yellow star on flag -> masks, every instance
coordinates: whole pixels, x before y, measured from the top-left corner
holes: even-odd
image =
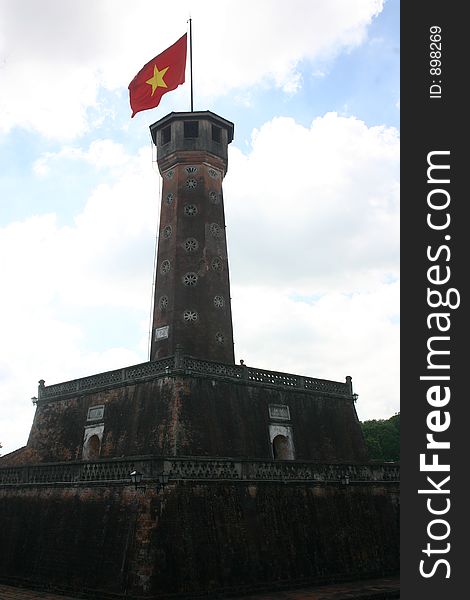
[[[152,86],[152,96],[157,88],[160,87],[166,88],[168,87],[163,78],[170,67],[167,67],[159,71],[156,65],[154,65],[154,72],[152,78],[151,78],[145,82]]]

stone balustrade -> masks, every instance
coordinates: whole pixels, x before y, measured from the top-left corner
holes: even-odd
[[[123,385],[128,385],[155,378],[171,375],[184,374],[246,382],[253,385],[259,384],[299,390],[319,392],[325,395],[341,396],[351,398],[353,394],[349,377],[345,383],[259,369],[242,365],[235,365],[197,359],[177,353],[176,355],[156,361],[152,361],[120,369],[52,385],[46,386],[44,380],[39,381],[38,402],[42,402],[69,397]]]
[[[343,464],[321,464],[312,462],[284,461],[235,460],[228,458],[183,457],[179,458],[156,457],[152,456],[84,462],[50,463],[0,468],[0,485],[30,485],[60,483],[68,484],[94,482],[99,483],[113,482],[130,483],[130,473],[136,469],[143,474],[144,481],[154,479],[163,472],[169,475],[169,481],[187,480],[202,481],[260,481],[309,482],[313,484],[334,483],[383,483],[399,481],[399,463]]]

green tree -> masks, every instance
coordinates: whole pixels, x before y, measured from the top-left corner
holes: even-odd
[[[369,454],[371,459],[387,461],[399,461],[400,455],[400,412],[386,420],[369,420],[361,423],[362,430]]]

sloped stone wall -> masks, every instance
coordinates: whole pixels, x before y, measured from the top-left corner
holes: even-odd
[[[309,484],[292,482],[174,481],[158,495],[153,486],[138,490],[124,484],[67,485],[63,484],[8,486],[0,488],[0,526],[2,533],[0,556],[0,578],[6,581],[24,582],[69,590],[94,592],[101,598],[128,593],[128,597],[189,597],[204,594],[277,588],[302,582],[320,582],[364,578],[398,572],[398,483]]]
[[[352,399],[345,396],[244,381],[230,381],[220,377],[181,375],[156,378],[132,384],[120,384],[108,389],[84,392],[79,395],[69,395],[39,402],[26,451],[15,458],[14,464],[21,464],[22,455],[27,463],[82,460],[85,427],[103,425],[98,458],[156,454],[170,456],[224,456],[271,460],[273,456],[269,430],[271,423],[291,426],[295,460],[314,460],[320,462],[363,462],[367,460],[365,446]],[[280,421],[272,418],[268,408],[273,405],[289,407],[289,420]],[[89,421],[89,409],[97,406],[104,407],[102,420]],[[0,460],[1,465],[9,464],[8,456]]]

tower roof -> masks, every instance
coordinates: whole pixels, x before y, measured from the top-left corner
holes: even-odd
[[[234,124],[229,121],[210,111],[195,111],[191,112],[172,112],[149,126],[154,144],[157,145],[157,133],[159,130],[177,120],[208,120],[217,126],[222,127],[227,130],[227,143],[231,143],[233,139],[234,129]]]

